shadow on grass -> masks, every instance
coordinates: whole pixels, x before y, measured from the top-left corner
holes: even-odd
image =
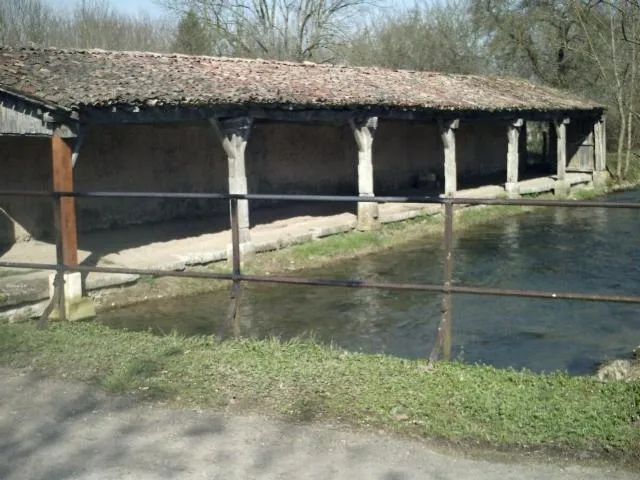
[[[161,350],[150,355],[132,357],[119,368],[109,374],[101,380],[101,386],[109,392],[116,393],[132,391],[133,389],[137,390],[139,397],[148,400],[160,400],[169,398],[176,393],[176,388],[168,382],[162,381],[162,373],[170,357],[183,353],[183,349],[179,345],[165,347]]]
[[[6,480],[25,479],[35,480],[73,478],[189,478],[205,474],[217,478],[250,478],[265,476],[283,478],[325,478],[327,472],[342,472],[340,478],[347,478],[347,471],[357,471],[365,465],[375,478],[408,478],[412,467],[394,468],[387,465],[396,454],[385,447],[381,457],[375,446],[361,439],[337,432],[318,430],[286,423],[268,422],[252,417],[233,418],[199,411],[158,408],[157,404],[138,405],[136,397],[110,396],[83,385],[51,380],[35,374],[17,373],[0,367],[0,380],[3,385],[3,398],[0,406],[0,477]],[[143,358],[130,363],[123,374],[143,377],[162,368],[162,363]],[[315,404],[302,402],[298,419],[310,420],[316,410]],[[353,442],[360,442],[361,447],[353,449]]]

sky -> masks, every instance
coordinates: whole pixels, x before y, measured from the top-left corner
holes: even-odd
[[[152,16],[158,15],[162,14],[162,9],[156,4],[154,0],[108,0],[111,6],[119,11],[130,14],[147,13]],[[53,5],[60,5],[66,7],[75,5],[81,0],[48,0],[49,3]]]
[[[133,13],[146,12],[152,15],[161,13],[160,7],[152,0],[111,0],[111,5],[121,11],[129,13]]]

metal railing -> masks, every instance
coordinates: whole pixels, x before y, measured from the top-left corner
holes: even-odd
[[[230,303],[226,324],[236,319],[242,282],[255,282],[329,287],[362,288],[389,290],[421,291],[442,294],[442,313],[437,332],[437,339],[429,355],[431,361],[437,360],[442,349],[445,360],[450,359],[452,338],[451,317],[453,294],[465,294],[561,300],[571,300],[628,303],[640,303],[640,296],[574,292],[509,289],[454,285],[452,281],[453,265],[454,205],[467,205],[537,206],[542,207],[628,209],[640,209],[640,203],[543,199],[497,199],[415,196],[378,196],[370,197],[327,195],[228,194],[208,193],[140,192],[56,191],[34,191],[0,190],[0,196],[45,197],[52,199],[56,234],[56,264],[21,262],[0,262],[0,267],[55,270],[54,295],[41,318],[40,325],[44,325],[53,308],[57,305],[61,319],[65,320],[64,272],[93,272],[223,280],[232,282]],[[358,203],[395,203],[438,204],[443,205],[444,225],[444,272],[442,283],[434,284],[422,283],[374,282],[352,279],[331,279],[296,277],[276,275],[244,275],[241,268],[238,205],[239,200]],[[221,273],[197,271],[176,271],[79,265],[65,265],[63,258],[63,240],[60,222],[61,214],[61,201],[62,197],[87,198],[214,199],[229,202],[232,243],[232,273]]]

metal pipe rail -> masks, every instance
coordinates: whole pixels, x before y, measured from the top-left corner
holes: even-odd
[[[452,294],[482,295],[560,300],[595,301],[640,304],[640,296],[573,292],[506,289],[453,285],[453,222],[455,205],[483,205],[588,208],[640,209],[640,203],[543,199],[497,199],[419,196],[376,196],[372,197],[325,195],[232,194],[224,193],[136,192],[88,192],[0,190],[0,196],[47,197],[53,199],[56,228],[56,264],[47,264],[20,262],[0,262],[0,267],[56,270],[56,276],[54,297],[41,318],[42,325],[54,305],[58,306],[62,319],[65,313],[64,272],[79,272],[116,273],[220,280],[232,282],[230,307],[226,323],[236,319],[241,291],[241,282],[253,282],[327,287],[364,288],[403,291],[419,291],[442,294],[442,315],[438,330],[438,340],[431,351],[429,360],[436,361],[442,348],[445,360],[451,357],[451,322]],[[384,204],[389,203],[440,204],[444,206],[444,276],[442,284],[382,282],[372,282],[353,279],[329,279],[294,277],[274,275],[246,275],[241,273],[238,209],[238,200],[250,200],[356,203],[360,202]],[[135,198],[204,199],[227,200],[229,204],[232,238],[232,273],[196,272],[72,265],[65,265],[61,255],[63,242],[60,226],[60,201],[62,197],[85,198]]]
[[[420,291],[432,293],[443,293],[447,292],[472,295],[500,296],[557,300],[601,301],[619,303],[640,303],[640,296],[614,295],[559,291],[524,290],[492,288],[471,286],[457,286],[453,285],[447,288],[439,284],[408,283],[398,282],[374,282],[352,279],[331,279],[307,277],[299,277],[275,275],[254,275],[192,271],[184,271],[88,266],[62,266],[63,272],[104,273],[144,275],[160,277],[190,278],[229,281],[244,281],[260,283],[268,283],[330,287],[359,288],[404,291]],[[0,267],[5,268],[44,270],[57,270],[57,264],[26,263],[20,262],[0,262]]]
[[[413,196],[378,196],[316,195],[280,194],[239,194],[194,192],[190,193],[174,192],[153,192],[79,191],[42,191],[0,190],[0,196],[44,197],[103,198],[141,198],[152,199],[156,198],[181,199],[254,200],[287,201],[351,203],[404,203],[427,204],[478,205],[518,206],[561,207],[575,208],[580,207],[590,208],[640,209],[640,203],[626,202],[593,201],[519,198],[520,199],[492,198]]]

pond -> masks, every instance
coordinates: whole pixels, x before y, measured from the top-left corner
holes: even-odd
[[[457,285],[638,295],[640,291],[640,210],[571,208],[539,208],[530,213],[498,219],[456,233],[454,257],[454,281]],[[574,301],[507,298],[457,294],[453,296],[453,357],[466,362],[479,362],[501,367],[528,368],[537,371],[565,370],[577,374],[589,372],[596,363],[608,358],[627,356],[632,348],[640,344],[640,305]],[[242,336],[287,338],[312,335],[318,341],[334,344],[354,351],[381,352],[408,358],[427,357],[433,344],[440,315],[440,298],[437,294],[319,287],[252,284],[244,290],[240,311]],[[177,331],[188,335],[217,333],[228,308],[228,292],[222,291],[187,298],[155,301],[103,313],[98,320],[114,327],[161,332]],[[355,278],[380,281],[440,283],[442,278],[442,238],[432,236],[395,249],[318,269],[295,272],[296,275],[326,278]],[[609,195],[607,200],[640,201],[640,190]]]

